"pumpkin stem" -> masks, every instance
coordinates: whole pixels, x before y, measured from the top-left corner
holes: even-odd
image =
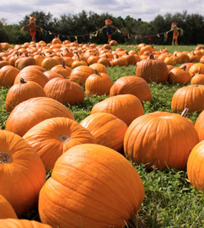
[[[0,163],[3,164],[7,164],[11,163],[11,158],[9,154],[7,152],[1,151],[0,154]]]
[[[188,108],[185,108],[181,114],[182,117],[186,117],[189,110]]]
[[[152,52],[149,56],[149,59],[155,59],[154,54]]]
[[[70,139],[70,137],[69,136],[64,134],[60,134],[59,137],[60,141],[65,143],[69,141]]]
[[[185,71],[187,66],[185,64],[183,67],[180,68]]]
[[[133,214],[126,224],[126,227],[131,228],[137,228],[135,227],[142,228],[146,228],[146,227],[140,220],[140,218],[139,220],[137,214]]]
[[[25,78],[20,78],[20,84],[25,84],[27,82],[23,79]]]
[[[2,61],[2,57],[0,55],[0,61]]]
[[[99,75],[100,77],[100,73],[96,70],[98,69],[93,69],[95,70],[95,74]]]
[[[65,65],[65,61],[63,59],[62,63],[62,67],[65,69],[66,68]]]

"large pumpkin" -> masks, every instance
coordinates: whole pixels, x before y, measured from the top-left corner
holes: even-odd
[[[127,129],[127,125],[124,122],[113,115],[109,113],[95,113],[91,115],[90,115],[83,120],[82,120],[80,124],[91,132],[94,137],[97,141],[98,144],[106,146],[110,148],[118,151],[121,152],[123,147],[123,141],[125,133]]]
[[[19,217],[29,210],[32,210],[37,205],[39,192],[45,182],[45,178],[46,174],[44,166],[39,156],[29,144],[23,139],[19,136],[11,132],[0,130],[0,177],[1,175],[0,184],[0,194],[4,196],[10,203],[16,212]]]
[[[157,111],[159,112],[150,113],[137,118],[132,123],[129,127],[125,135],[124,142],[124,149],[125,155],[133,161],[138,163],[138,164],[142,163],[146,164],[147,169],[151,169],[154,164],[158,169],[163,169],[168,166],[171,167],[178,167],[183,170],[186,165],[187,159],[191,150],[199,141],[197,132],[191,123],[185,118],[177,114],[165,112],[161,112]]]
[[[20,81],[20,83],[13,85],[8,91],[5,103],[5,108],[7,112],[8,113],[9,113],[20,103],[31,98],[36,97],[46,97],[45,91],[43,89],[40,85],[32,81],[26,82],[25,82],[23,78]]]
[[[188,159],[187,166],[187,172],[188,178],[191,184],[192,185],[196,187],[196,189],[200,190],[204,190],[204,141],[202,141],[196,145],[191,152]]]
[[[107,98],[104,100],[94,105],[91,111],[91,114],[98,113],[109,113],[114,115],[118,118],[122,120],[129,126],[132,121],[136,118],[144,114],[143,107],[140,100],[136,97],[134,95],[128,94],[123,94],[121,95],[115,96]]]
[[[174,112],[181,112],[185,109],[183,108],[187,108],[189,109],[189,113],[196,112],[200,113],[200,112],[204,110],[204,102],[202,102],[204,99],[204,86],[202,85],[188,85],[190,86],[186,86],[179,89],[175,92],[172,98],[171,105],[171,110]]]
[[[195,128],[198,133],[199,137],[199,141],[200,141],[204,140],[204,111],[202,111],[199,115],[195,123]]]
[[[13,208],[9,202],[1,195],[0,196],[0,219],[13,218],[17,218],[17,216]]]
[[[68,104],[73,105],[76,103],[83,103],[85,95],[84,96],[84,91],[80,85],[67,79],[62,79],[58,77],[52,79],[45,85],[44,90],[46,94],[46,96],[56,100],[62,103],[70,103]]]
[[[54,118],[45,120],[36,125],[27,132],[23,137],[35,150],[39,155],[43,162],[47,171],[53,169],[55,163],[58,158],[65,152],[72,147],[76,145],[87,143],[96,143],[96,141],[92,134],[87,129],[83,127],[75,121],[67,118],[62,117]]]
[[[137,213],[144,198],[144,189],[143,184],[136,170],[122,155],[111,149],[104,146],[91,144],[83,144],[71,148],[58,159],[53,170],[52,175],[41,190],[39,198],[39,213],[41,221],[50,225],[54,228],[61,227],[73,227],[77,228],[86,227],[92,228],[113,227],[123,227],[132,216]]]
[[[137,62],[136,75],[137,77],[141,77],[147,81],[149,83],[153,81],[154,82],[159,83],[163,83],[167,81],[168,77],[168,69],[166,64],[162,61],[154,58],[154,57],[151,53],[150,58],[151,59],[145,59],[139,62]]]
[[[38,97],[36,98],[32,98],[21,103],[16,106],[11,113],[8,118],[6,122],[6,130],[13,132],[21,136],[22,136],[32,127],[46,119],[57,117],[64,117],[69,118],[75,121],[74,117],[68,108],[67,108],[59,102],[53,99],[45,97]]]
[[[52,228],[52,227],[46,224],[43,224],[39,222],[30,220],[20,219],[4,219],[0,220],[0,228]]]
[[[168,81],[173,84],[184,84],[184,83],[188,84],[191,80],[192,77],[191,76],[189,72],[185,71],[185,67],[183,68],[175,67],[169,71],[168,76]]]
[[[134,95],[142,101],[151,101],[152,97],[150,87],[146,81],[142,78],[137,77],[133,76],[122,76],[124,77],[120,77],[113,85],[110,90],[110,96],[113,96],[121,94],[130,94]]]

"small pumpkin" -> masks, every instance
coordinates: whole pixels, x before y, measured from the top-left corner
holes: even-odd
[[[188,84],[190,82],[192,77],[191,76],[189,72],[185,71],[185,65],[183,68],[175,67],[169,71],[168,76],[168,81],[173,84],[185,84],[183,83]]]
[[[21,219],[2,219],[0,223],[0,228],[24,228],[22,227],[31,228],[52,228],[52,227],[46,224],[43,224],[39,222],[31,220]]]

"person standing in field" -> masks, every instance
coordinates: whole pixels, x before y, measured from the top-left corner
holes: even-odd
[[[178,45],[178,43],[179,29],[181,31],[181,35],[183,35],[183,29],[177,27],[176,23],[172,23],[171,26],[171,30],[167,31],[165,37],[165,41],[166,41],[168,37],[168,33],[173,31],[172,44],[173,45]]]

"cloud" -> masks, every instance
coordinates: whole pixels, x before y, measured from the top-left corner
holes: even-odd
[[[76,0],[34,0],[26,0],[26,4],[24,0],[13,1],[15,0],[9,0],[1,2],[0,13],[0,18],[6,18],[8,24],[17,23],[22,20],[26,15],[30,15],[34,11],[42,11],[46,13],[50,12],[54,16],[52,17],[60,18],[60,15],[77,14],[84,10],[87,12],[91,11],[97,13],[97,14],[108,13],[116,17],[120,16],[123,18],[130,16],[134,18],[142,18],[143,21],[149,21],[153,20],[159,14],[164,15],[167,13],[172,13],[172,14],[186,10],[189,14],[194,13],[203,14],[204,2],[203,0],[179,0],[167,1],[159,0],[155,1],[149,0]]]

